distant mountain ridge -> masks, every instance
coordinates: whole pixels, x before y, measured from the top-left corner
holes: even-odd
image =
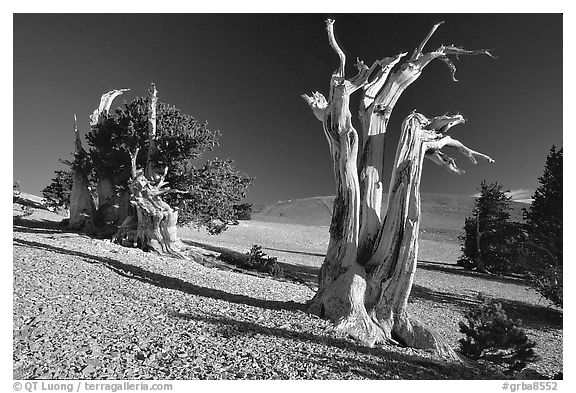
[[[260,221],[298,224],[312,226],[330,226],[334,196],[319,196],[298,199],[294,199],[268,204],[255,208],[251,219]],[[465,217],[470,216],[474,207],[475,197],[470,196],[426,193],[421,193],[422,220],[421,229],[436,229],[453,231],[463,229]],[[512,209],[510,213],[512,221],[522,221],[522,208],[528,205],[517,202],[511,202]],[[387,194],[384,194],[383,199],[387,200]]]

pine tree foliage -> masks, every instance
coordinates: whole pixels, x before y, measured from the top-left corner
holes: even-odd
[[[135,99],[129,103],[125,103],[123,108],[118,108],[101,123],[98,124],[85,136],[90,147],[89,154],[100,176],[111,176],[130,172],[130,158],[127,152],[140,148],[141,153],[137,156],[137,166],[141,167],[146,164],[148,145],[148,114],[147,110],[149,97]],[[156,149],[153,159],[156,165],[161,168],[166,167],[172,168],[183,162],[196,159],[207,150],[217,146],[220,132],[209,130],[207,124],[196,121],[192,116],[182,113],[175,107],[159,101],[157,108],[157,128]]]
[[[70,205],[70,194],[72,187],[72,171],[60,170],[55,171],[56,176],[52,179],[51,183],[42,190],[43,202],[47,207],[54,209],[68,209]]]
[[[522,232],[519,224],[510,221],[510,198],[503,189],[503,186],[495,182],[489,184],[482,180],[479,190],[480,194],[476,201],[471,217],[465,218],[465,235],[460,237],[463,242],[461,258],[458,260],[458,264],[468,269],[487,270],[494,273],[505,273],[520,269],[519,258],[519,247],[522,237]]]
[[[191,223],[197,226],[204,226],[212,234],[219,234],[229,225],[238,223],[238,211],[236,207],[245,197],[252,179],[243,175],[234,168],[233,160],[221,160],[216,158],[207,162],[201,168],[196,168],[190,164],[185,165],[182,169],[169,173],[167,180],[173,188],[190,191],[186,194],[168,194],[165,198],[167,203],[179,209],[179,221],[184,224]]]
[[[560,307],[563,303],[563,243],[562,239],[563,229],[563,148],[552,147],[547,157],[543,175],[539,179],[540,186],[536,190],[533,196],[533,201],[529,209],[524,209],[525,230],[527,235],[526,248],[526,262],[535,288],[544,296]]]
[[[467,336],[459,340],[461,352],[466,356],[475,360],[484,359],[502,366],[506,366],[506,373],[512,373],[522,370],[528,363],[539,359],[534,350],[536,343],[528,338],[522,326],[521,320],[513,320],[507,316],[500,303],[479,294],[480,305],[475,309],[468,311],[465,315],[466,321],[459,322],[460,332]]]
[[[280,277],[284,276],[284,272],[283,267],[279,265],[276,257],[272,257],[268,256],[262,251],[262,247],[259,245],[253,245],[249,252],[245,254],[247,258],[244,264],[247,268],[258,270],[269,274],[275,277]]]
[[[222,232],[228,225],[237,223],[238,211],[235,207],[245,198],[247,190],[253,179],[236,170],[233,161],[214,159],[203,164],[198,162],[203,153],[218,146],[221,132],[210,130],[206,122],[202,123],[169,104],[158,102],[156,108],[156,130],[155,147],[151,155],[152,165],[161,172],[168,167],[166,180],[171,188],[184,192],[165,195],[164,200],[179,211],[178,223],[205,226],[213,235]],[[109,180],[118,198],[122,193],[129,193],[128,185],[131,175],[130,152],[139,151],[136,160],[137,168],[146,167],[149,142],[148,131],[148,111],[149,97],[139,97],[112,111],[86,134],[88,152],[75,153],[75,160],[69,165],[80,166],[84,173],[88,173],[95,190],[97,181]],[[45,196],[50,204],[68,207],[72,183],[70,171],[58,171],[57,176],[47,188]],[[120,216],[115,223],[117,228],[125,218]]]
[[[68,210],[70,206],[70,196],[73,182],[71,170],[58,170],[54,172],[56,175],[51,181],[51,183],[42,190],[43,200],[43,204],[49,208],[56,209],[61,209]],[[89,169],[93,167],[86,155],[82,155],[79,161],[74,161],[71,165],[81,167],[88,170],[88,177],[90,184],[90,189],[93,199],[97,201],[96,185],[95,174]],[[77,158],[80,155],[74,154]]]

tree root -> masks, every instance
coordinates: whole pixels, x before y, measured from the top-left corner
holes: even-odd
[[[394,324],[392,330],[392,337],[402,344],[413,348],[417,348],[427,350],[442,358],[449,360],[460,361],[460,359],[453,349],[448,344],[445,339],[432,329],[426,326],[416,318],[408,316],[405,312],[395,318]]]
[[[180,252],[180,243],[177,237],[173,236],[170,230],[162,227],[162,222],[155,222],[156,225],[152,228],[149,227],[151,223],[140,223],[134,217],[128,216],[112,238],[112,241],[126,247],[137,247],[142,249],[147,252],[153,252],[159,255],[165,255],[187,260],[190,258]]]
[[[384,332],[367,313],[364,303],[364,297],[366,286],[363,269],[360,265],[356,264],[349,268],[346,273],[342,274],[322,291],[318,292],[310,302],[308,308],[308,312],[330,320],[335,323],[335,327],[337,331],[347,334],[354,339],[371,348],[377,343],[388,343],[391,339],[391,335]]]

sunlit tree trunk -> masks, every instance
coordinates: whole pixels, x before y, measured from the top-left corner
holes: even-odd
[[[131,167],[116,174],[107,173],[101,168],[96,168],[97,180],[98,208],[96,209],[88,188],[88,181],[86,175],[78,171],[74,172],[74,183],[71,201],[71,209],[74,219],[71,218],[70,225],[81,230],[84,226],[80,220],[85,220],[91,224],[91,232],[98,236],[111,237],[115,241],[126,246],[136,246],[146,250],[187,259],[180,251],[180,241],[177,235],[178,212],[163,201],[162,195],[181,191],[168,188],[165,180],[168,168],[161,170],[153,165],[153,156],[156,150],[156,124],[157,90],[153,83],[150,90],[148,113],[148,149],[146,153],[146,164],[144,169],[137,169],[138,147],[133,151],[126,147],[126,152],[130,157]],[[99,107],[91,115],[91,128],[96,128],[107,116],[114,98],[123,93],[129,89],[110,90],[102,96]],[[76,129],[77,140],[76,145],[77,151],[85,155]],[[87,201],[89,196],[92,206]],[[80,153],[77,153],[77,162]]]
[[[148,132],[149,142],[145,169],[138,169],[136,163],[139,150],[129,151],[131,162],[131,178],[128,184],[129,188],[130,202],[134,208],[134,213],[126,218],[112,239],[124,245],[134,245],[146,250],[187,259],[180,251],[181,243],[177,235],[178,212],[163,201],[162,195],[173,192],[181,192],[165,187],[168,183],[164,181],[168,168],[165,168],[163,173],[159,173],[159,169],[154,167],[152,158],[155,148],[157,91],[153,83],[150,90],[148,113]]]
[[[369,68],[359,61],[357,65],[360,73],[349,81],[344,78],[345,56],[334,36],[334,21],[327,20],[328,41],[340,59],[339,69],[332,75],[328,100],[320,93],[303,96],[323,126],[333,161],[337,192],[330,231],[330,240],[325,260],[320,271],[318,291],[310,303],[310,311],[333,320],[338,328],[364,343],[371,346],[379,342],[399,342],[414,347],[433,350],[443,357],[457,358],[452,349],[437,334],[409,316],[406,307],[416,267],[420,210],[420,181],[424,156],[456,173],[461,173],[454,161],[439,151],[445,146],[455,147],[475,162],[474,155],[491,160],[488,156],[468,149],[458,141],[443,135],[454,125],[465,121],[460,115],[435,117],[431,120],[420,114],[414,113],[407,117],[403,124],[390,184],[387,206],[382,206],[384,137],[392,109],[403,91],[420,76],[422,69],[434,59],[441,59],[451,68],[453,77],[455,68],[447,55],[476,54],[490,54],[486,50],[469,51],[451,46],[441,46],[438,50],[427,53],[421,51],[440,23],[434,27],[408,60],[393,70],[406,54],[377,61]],[[363,94],[361,102],[360,121],[362,133],[359,137],[352,124],[349,105],[349,95],[360,88]]]

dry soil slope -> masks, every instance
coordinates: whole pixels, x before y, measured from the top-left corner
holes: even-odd
[[[330,225],[331,213],[334,200],[334,196],[321,196],[308,198],[280,201],[255,208],[253,219],[258,221],[288,223],[315,226],[325,226]],[[422,193],[422,217],[421,228],[425,230],[430,229],[458,231],[462,230],[465,217],[471,215],[474,205],[475,198],[470,196]],[[512,202],[511,220],[521,221],[522,217],[521,208],[529,206],[518,202]],[[388,198],[386,193],[383,198]]]

